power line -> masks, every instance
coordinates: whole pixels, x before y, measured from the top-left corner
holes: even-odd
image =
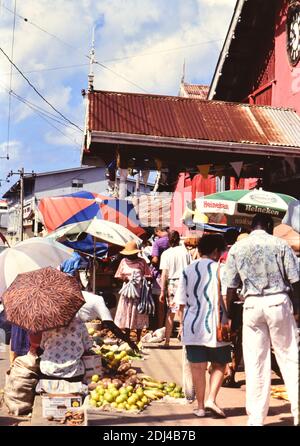
[[[20,99],[17,99],[20,101],[24,103],[24,105],[25,105],[30,108],[43,119],[51,126],[55,129],[65,137],[78,146],[81,147],[81,145],[75,140],[74,140],[70,137],[64,133],[64,132],[51,122],[50,121],[51,118],[53,121],[53,118],[46,117],[43,113],[37,110],[33,107]],[[58,121],[57,122],[61,124],[63,124]]]
[[[89,62],[84,64],[67,65],[65,66],[55,67],[39,69],[27,71],[23,71],[24,74],[38,73],[41,72],[50,71],[54,71],[58,70],[74,68],[81,67],[89,66]],[[5,73],[2,75],[8,75],[11,73]]]
[[[1,47],[0,46],[0,50],[9,61],[21,75],[35,92],[39,95],[44,102],[45,102],[57,113],[65,120],[71,124],[73,126],[77,128],[78,128],[82,133],[83,131],[78,125],[74,123],[66,117],[48,101],[36,88],[30,81],[22,72],[13,62]]]
[[[8,112],[7,133],[7,159],[9,159],[9,154],[10,134],[11,113],[11,98],[12,80],[13,67],[11,64],[10,71],[10,81],[9,85],[8,102]],[[17,0],[15,0],[14,5],[14,13],[13,26],[12,37],[11,54],[11,58],[13,61],[14,51],[14,42],[15,36],[16,16],[16,6]]]
[[[150,92],[146,90],[142,87],[141,87],[137,84],[131,81],[127,78],[125,76],[121,75],[105,65],[99,62],[95,61],[94,63],[107,70],[111,72],[122,79],[134,86],[138,88],[146,93],[150,93]]]
[[[121,62],[125,60],[135,59],[135,58],[151,56],[156,54],[160,54],[169,52],[176,51],[193,47],[196,47],[207,44],[217,43],[222,41],[222,39],[206,41],[178,47],[168,48],[161,50],[151,52],[147,53],[138,53],[135,55],[126,56],[112,59],[108,59],[98,62],[103,64],[110,62]],[[28,74],[49,71],[53,71],[65,69],[81,67],[87,66],[90,64],[88,63],[84,64],[80,64],[61,66],[57,67],[45,68],[27,71],[23,71],[24,74]],[[2,75],[8,75],[11,73],[5,73]]]
[[[48,111],[41,107],[36,104],[29,101],[25,98],[19,95],[13,90],[11,90],[11,92],[12,96],[24,103],[25,103],[44,114],[48,117],[54,121],[55,121],[66,127],[71,128],[74,130],[79,131],[77,128],[72,127],[63,120],[58,116]],[[0,81],[0,85],[2,85],[2,88],[8,92],[10,91],[8,87]]]
[[[75,144],[81,147],[81,145],[75,140],[74,140],[67,135],[54,125],[50,120],[54,121],[66,127],[67,128],[72,128],[74,131],[74,128],[68,125],[61,121],[54,115],[38,106],[34,104],[33,104],[17,94],[12,90],[11,93],[15,98],[31,109],[42,118],[51,126],[54,128]],[[3,84],[2,85],[5,90],[8,90]]]

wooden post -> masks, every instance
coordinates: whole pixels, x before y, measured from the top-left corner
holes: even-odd
[[[93,237],[94,246],[93,255],[93,293],[96,294],[96,239],[97,238]]]

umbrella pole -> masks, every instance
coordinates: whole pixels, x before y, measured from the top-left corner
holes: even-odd
[[[96,289],[96,238],[94,235],[93,240],[94,245],[93,256],[93,292],[95,295]]]

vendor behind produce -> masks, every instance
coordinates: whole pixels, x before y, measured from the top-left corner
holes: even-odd
[[[127,334],[126,334],[114,323],[109,310],[106,305],[103,298],[90,292],[84,291],[82,293],[86,302],[77,314],[83,323],[96,319],[101,319],[103,327],[109,329],[118,338],[125,341],[136,352],[140,351],[137,346],[130,338]],[[78,252],[74,252],[71,258],[67,260],[60,265],[60,270],[79,279],[78,271],[81,265],[84,260]]]
[[[94,294],[86,291],[82,291],[82,294],[86,302],[80,309],[77,314],[82,322],[87,322],[96,319],[101,319],[103,328],[109,329],[118,338],[127,342],[130,347],[136,352],[140,351],[139,350],[136,344],[114,323],[109,310],[105,304],[103,297]]]

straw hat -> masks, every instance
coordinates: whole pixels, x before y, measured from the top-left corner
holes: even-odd
[[[127,255],[133,255],[138,253],[141,251],[138,248],[137,243],[135,241],[131,241],[127,243],[126,243],[125,247],[121,252],[120,250],[120,254]]]
[[[242,233],[237,237],[237,241],[239,241],[243,239],[248,237],[250,235],[247,233]]]

